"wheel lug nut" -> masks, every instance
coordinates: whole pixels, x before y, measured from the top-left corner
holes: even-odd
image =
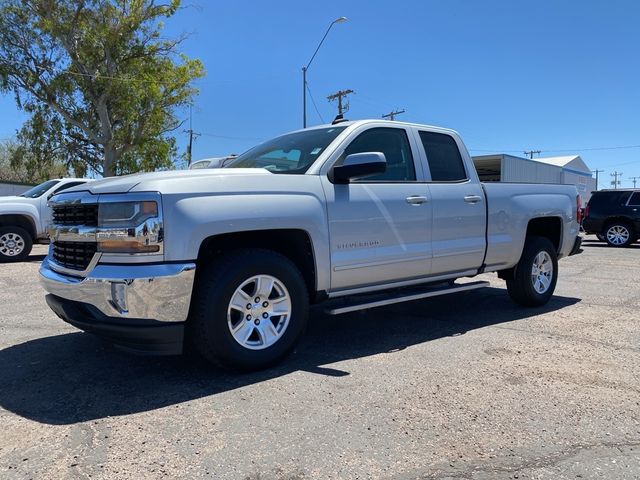
[[[255,297],[254,301],[256,302],[254,303],[259,303],[260,301],[260,297]]]
[[[266,313],[263,313],[262,317],[266,319],[267,317],[268,319],[268,313],[264,312]]]
[[[257,318],[254,322],[254,323],[257,327],[260,323],[260,320],[258,319]]]
[[[266,301],[264,302],[263,302],[262,306],[265,307],[266,307],[270,304]]]
[[[249,321],[253,318],[252,317],[251,315],[247,315],[246,318],[247,321]]]
[[[252,306],[249,302],[246,306],[246,309],[249,310],[253,307]]]

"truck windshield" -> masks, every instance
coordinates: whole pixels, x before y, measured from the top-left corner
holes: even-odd
[[[29,198],[37,198],[41,196],[52,187],[60,182],[57,180],[50,180],[42,183],[28,190],[20,195],[18,196]]]
[[[296,174],[304,174],[308,169],[337,136],[346,128],[345,126],[306,130],[285,135],[275,138],[255,147],[239,156],[224,167],[227,168],[263,168],[273,173]]]

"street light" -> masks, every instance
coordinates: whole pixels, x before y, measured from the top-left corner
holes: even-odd
[[[307,65],[302,67],[303,81],[303,128],[306,128],[307,124],[306,119],[306,92],[307,88],[306,73],[313,60],[328,34],[334,24],[346,22],[347,18],[343,16],[336,19],[331,23],[325,33],[313,54]]]

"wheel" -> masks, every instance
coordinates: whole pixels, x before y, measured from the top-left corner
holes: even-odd
[[[625,247],[631,245],[635,239],[632,229],[626,222],[616,221],[618,222],[613,222],[607,225],[604,237],[608,245],[614,247]]]
[[[33,241],[29,233],[22,228],[16,226],[0,227],[0,262],[14,262],[24,260],[31,253]]]
[[[188,322],[188,334],[197,352],[207,360],[221,366],[237,370],[257,370],[271,366],[289,354],[294,348],[306,328],[309,305],[308,293],[304,279],[297,267],[287,258],[275,252],[258,249],[248,249],[231,252],[203,267],[205,271],[199,274]]]
[[[597,234],[596,235],[597,239],[602,242],[606,242],[606,238],[605,235],[599,233]]]
[[[513,277],[507,280],[508,293],[515,302],[525,306],[540,306],[546,304],[552,296],[556,286],[558,269],[557,254],[551,241],[543,237],[533,236],[528,238],[525,244],[522,255],[515,269]]]

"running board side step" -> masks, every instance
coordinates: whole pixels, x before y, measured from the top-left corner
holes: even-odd
[[[388,294],[367,295],[368,299],[360,298],[352,298],[353,301],[361,301],[358,303],[345,304],[344,301],[341,306],[329,307],[324,311],[331,315],[337,315],[365,309],[379,307],[399,303],[421,299],[445,295],[488,287],[491,283],[487,281],[477,281],[469,283],[449,285],[429,288],[428,290],[418,291],[414,289],[410,292],[393,292],[396,294]]]

